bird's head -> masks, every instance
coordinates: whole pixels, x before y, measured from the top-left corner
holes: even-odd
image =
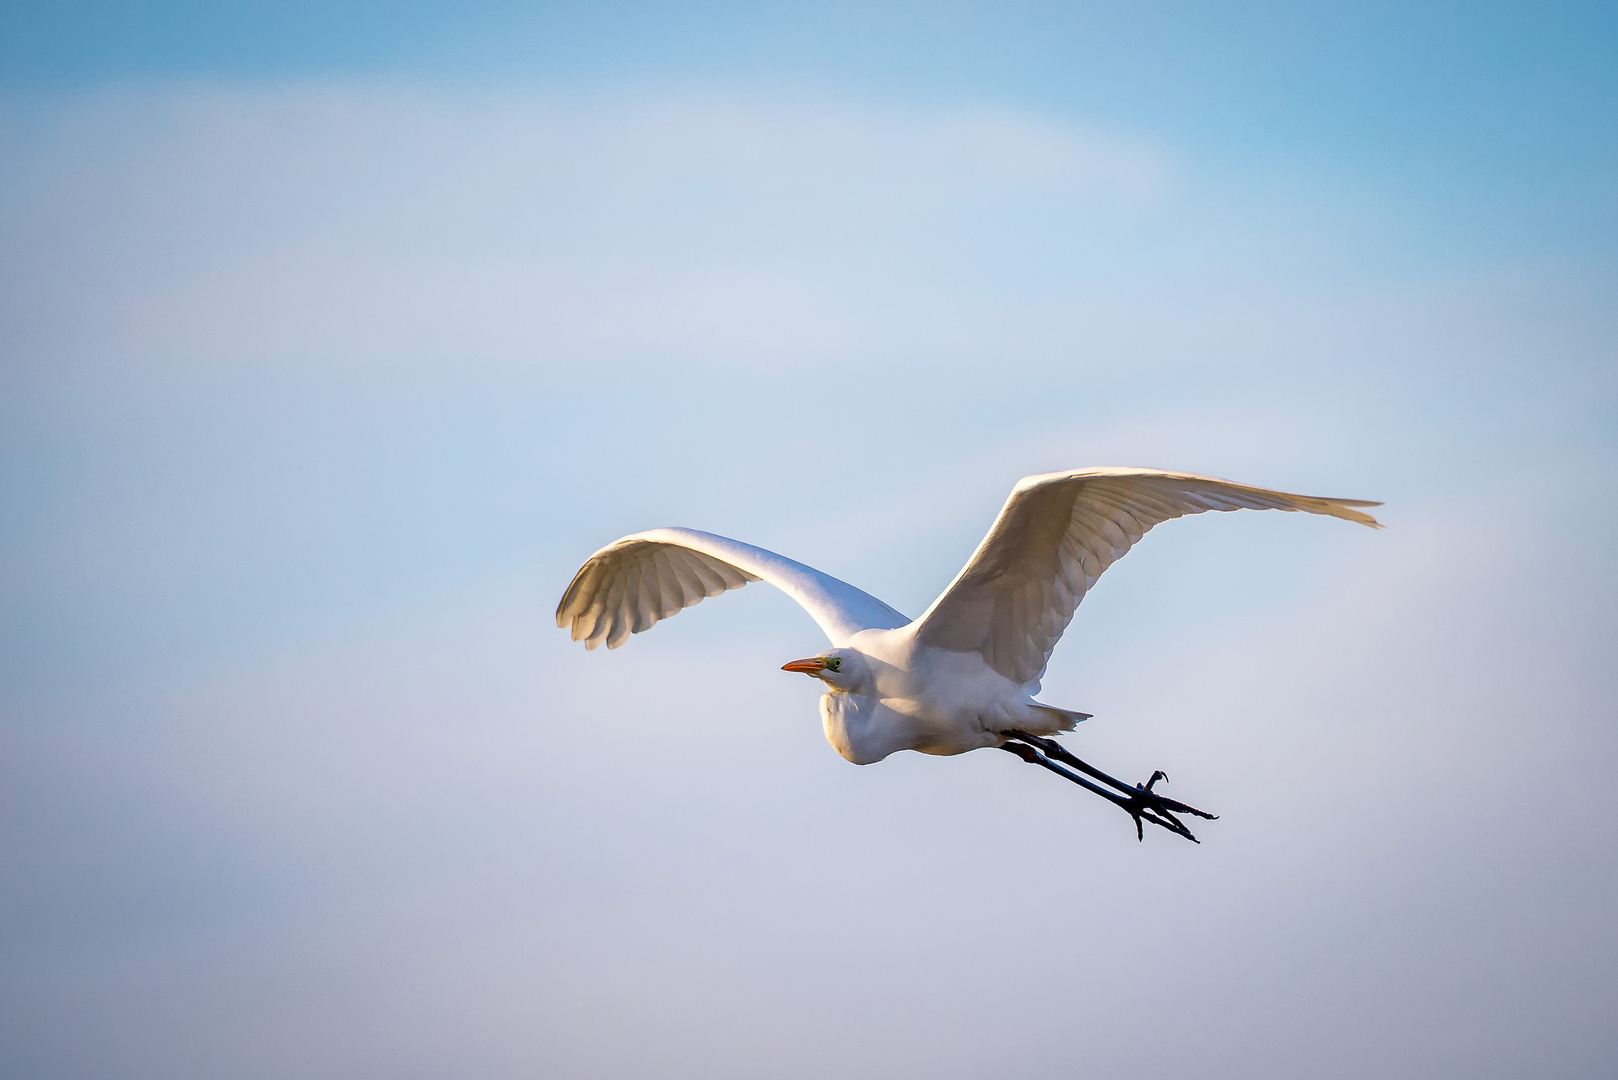
[[[832,690],[849,691],[858,689],[866,677],[868,670],[863,658],[859,653],[849,649],[834,649],[817,656],[793,661],[783,665],[782,670],[802,673],[819,679]]]

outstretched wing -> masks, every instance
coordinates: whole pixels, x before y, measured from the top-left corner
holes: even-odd
[[[1381,505],[1375,502],[1294,495],[1192,474],[1137,468],[1094,468],[1026,477],[1017,484],[990,531],[960,574],[917,622],[917,639],[923,643],[955,651],[980,651],[991,668],[1023,685],[1039,679],[1054,647],[1089,587],[1151,528],[1164,520],[1211,510],[1273,509],[1324,514],[1380,528],[1374,517],[1353,508]]]
[[[692,605],[761,579],[784,591],[807,610],[835,646],[841,646],[857,631],[872,628],[892,629],[911,621],[879,600],[842,581],[764,549],[705,532],[680,528],[663,528],[628,536],[596,552],[579,570],[561,600],[556,613],[557,623],[592,650],[605,642],[609,649],[619,647],[631,633],[638,633]]]

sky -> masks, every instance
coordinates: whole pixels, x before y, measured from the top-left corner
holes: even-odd
[[[1618,580],[1618,17],[1609,5],[336,3],[9,3],[0,9],[0,627],[0,1073],[54,1078],[1059,1077],[1124,1069],[1214,1078],[1611,1076],[1618,1067],[1618,860],[1602,788],[1617,754]],[[1091,464],[1180,468],[1296,492],[1383,500],[1381,532],[1294,514],[1212,514],[1162,525],[1094,588],[1050,663],[1043,698],[1096,715],[1065,741],[1089,761],[1133,779],[1164,768],[1170,795],[1221,814],[1187,845],[1001,753],[848,765],[822,739],[813,684],[777,668],[825,645],[809,617],[761,584],[708,601],[610,653],[571,645],[551,614],[575,568],[618,535],[669,524],[728,534],[819,567],[918,615],[965,561],[1019,476]]]

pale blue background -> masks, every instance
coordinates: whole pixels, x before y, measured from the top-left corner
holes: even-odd
[[[1610,5],[713,4],[11,4],[0,12],[0,1074],[23,1077],[1062,1077],[1104,1072],[1216,1077],[1610,1077],[1618,1067],[1618,865],[1613,838],[1618,350],[1618,19]],[[1001,753],[847,766],[822,741],[811,683],[776,669],[823,644],[810,620],[762,586],[714,600],[611,653],[586,654],[550,624],[556,597],[589,551],[633,529],[688,524],[782,550],[918,613],[967,557],[1017,476],[1085,464],[1160,464],[1318,494],[1387,499],[1385,532],[1268,513],[1169,523],[1098,585],[1053,659],[1047,699],[1097,714],[1070,744],[1128,777],[1166,767],[1172,794],[1223,813],[1198,848],[1159,834],[1138,845],[1124,816]]]

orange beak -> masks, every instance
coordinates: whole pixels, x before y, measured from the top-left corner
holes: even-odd
[[[825,659],[817,657],[792,661],[782,666],[782,671],[797,672],[813,676],[817,675],[828,667]]]

